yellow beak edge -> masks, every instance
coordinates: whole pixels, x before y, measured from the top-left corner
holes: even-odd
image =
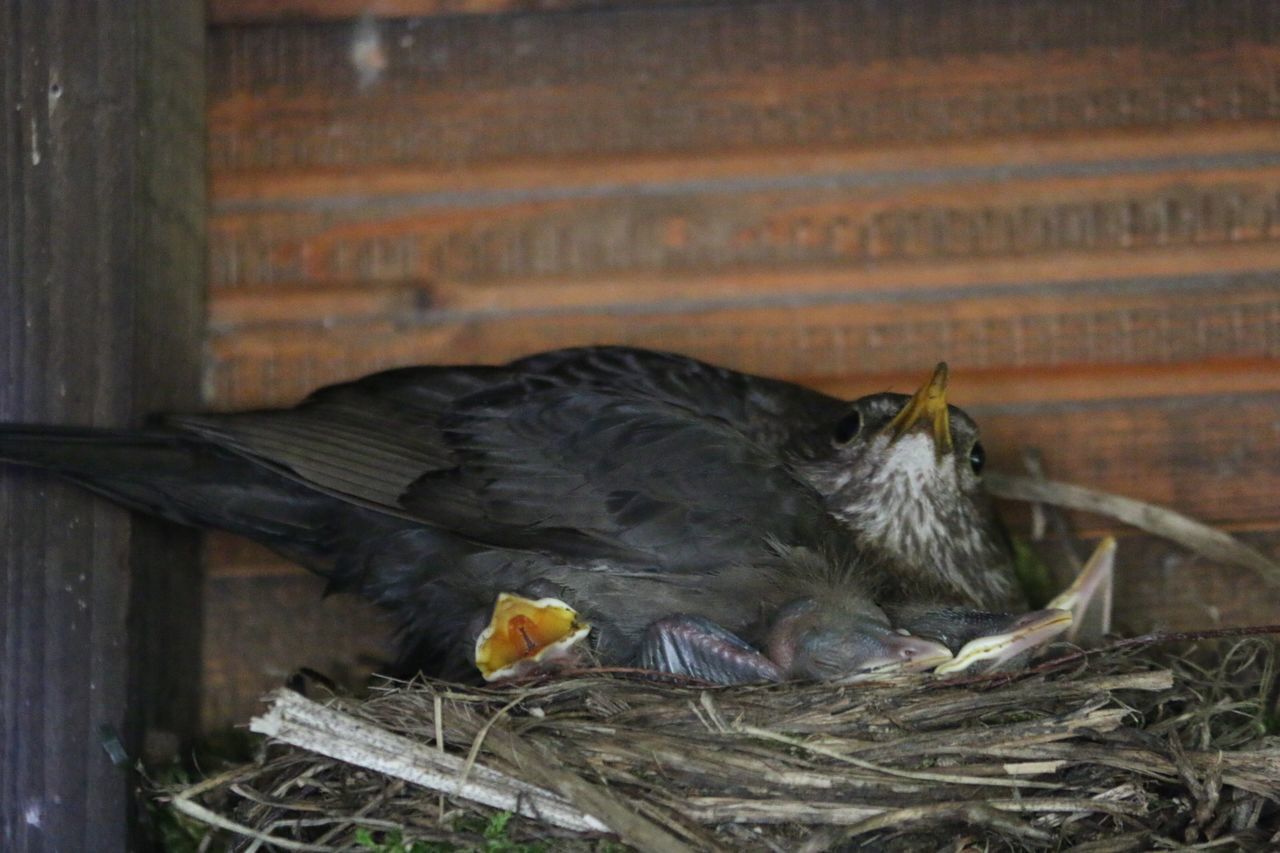
[[[918,423],[926,419],[931,422],[935,446],[939,455],[950,452],[953,448],[946,397],[948,378],[948,369],[945,362],[940,362],[927,382],[919,389],[886,428],[891,441],[897,441]]]

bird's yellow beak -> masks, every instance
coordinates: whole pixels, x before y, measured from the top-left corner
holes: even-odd
[[[590,632],[590,625],[580,619],[576,611],[564,602],[555,598],[533,600],[505,592],[498,595],[490,622],[477,638],[475,649],[475,662],[486,682],[518,676],[563,656]]]
[[[931,377],[912,397],[886,428],[891,441],[897,441],[918,423],[926,419],[931,422],[936,451],[940,456],[953,448],[946,397],[946,390],[948,379],[948,369],[945,362],[939,362]]]

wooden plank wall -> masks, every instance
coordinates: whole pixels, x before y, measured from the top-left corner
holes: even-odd
[[[496,362],[544,348],[606,341],[666,348],[849,395],[914,385],[938,358],[952,363],[954,396],[984,423],[994,466],[1016,469],[1021,448],[1042,447],[1052,475],[1165,503],[1242,532],[1274,555],[1280,540],[1280,4],[1258,0],[1018,0],[676,4],[608,2],[213,0],[210,56],[211,268],[209,402],[220,409],[291,402],[314,386],[387,367],[422,362]],[[371,648],[383,626],[364,610],[351,630],[348,603],[313,604],[313,582],[251,547],[215,541],[208,630],[209,724],[230,721],[267,677],[303,662],[342,670],[352,635]],[[1274,619],[1280,597],[1242,573],[1210,568],[1160,544],[1132,537],[1123,549],[1122,614],[1131,627]],[[266,608],[279,608],[302,639],[332,629],[327,647],[244,636]]]
[[[49,0],[38,3],[7,3],[0,13],[0,422],[43,422],[114,427],[136,424],[150,411],[197,406],[203,341],[205,256],[204,5],[200,0],[148,0],[141,2]],[[134,770],[134,760],[170,758],[198,726],[200,543],[193,533],[139,517],[49,475],[0,465],[0,849],[9,853],[149,850],[136,821],[143,781]]]

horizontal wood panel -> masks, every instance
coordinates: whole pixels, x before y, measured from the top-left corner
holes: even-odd
[[[326,328],[380,320],[411,324],[505,315],[588,312],[632,313],[643,307],[656,311],[806,302],[883,302],[899,294],[908,301],[987,293],[1034,294],[1046,286],[1059,292],[1111,289],[1151,292],[1167,290],[1172,298],[1181,287],[1199,280],[1266,279],[1280,272],[1280,242],[1224,246],[1174,247],[937,261],[928,263],[878,264],[859,267],[815,267],[780,270],[734,269],[692,273],[642,273],[592,278],[536,278],[489,282],[455,282],[431,279],[319,281],[221,287],[213,293],[209,305],[211,326],[218,334],[287,325]]]
[[[306,166],[294,169],[218,169],[211,174],[211,197],[218,213],[264,210],[293,210],[350,205],[362,197],[398,201],[447,198],[446,193],[475,203],[512,196],[616,194],[661,189],[668,193],[692,186],[780,184],[788,180],[856,183],[870,187],[907,183],[919,186],[936,185],[951,176],[971,180],[995,174],[1010,179],[1021,176],[1062,177],[1132,171],[1158,172],[1165,164],[1183,170],[1205,163],[1244,164],[1276,152],[1275,126],[1269,123],[1242,121],[1205,126],[1089,132],[1069,131],[1051,136],[1017,136],[986,140],[953,140],[945,144],[907,141],[885,146],[840,147],[827,144],[753,151],[717,150],[713,155],[583,156],[436,168],[425,162],[396,166],[356,164],[346,169]]]
[[[1041,448],[1047,469],[1055,478],[1164,505],[1210,523],[1254,525],[1258,522],[1280,523],[1280,432],[1280,396],[1273,393],[1217,396],[1177,396],[1140,400],[1111,399],[1092,402],[1052,404],[985,404],[968,407],[981,426],[993,468],[1017,472],[1024,448]]]
[[[1210,0],[1119,5],[1110,0],[1078,0],[1067,10],[1055,9],[1053,0],[979,0],[959,9],[945,7],[947,15],[931,14],[922,3],[878,4],[871,0],[861,0],[863,16],[876,15],[881,43],[898,49],[902,46],[886,37],[911,27],[897,7],[906,6],[905,12],[925,17],[931,39],[925,46],[936,48],[931,42],[948,40],[960,47],[979,39],[981,48],[1022,43],[1031,31],[1049,47],[1062,47],[1079,38],[1081,28],[1114,41],[1142,36],[1155,41],[1179,41],[1186,38],[1190,27],[1213,29],[1218,37],[1242,29],[1246,31],[1276,29],[1274,8],[1263,0],[1234,1]],[[512,11],[598,10],[616,8],[622,11],[670,5],[693,6],[749,6],[745,0],[208,0],[208,20],[215,25],[260,23],[273,21],[336,20],[363,17],[427,17],[436,15],[479,14]],[[1037,29],[1056,22],[1067,30],[1042,32]],[[899,40],[922,34],[908,31]],[[985,26],[995,21],[1002,23],[1004,28]]]
[[[616,342],[673,350],[756,373],[825,379],[913,372],[945,359],[957,370],[1194,362],[1206,359],[1269,359],[1280,355],[1280,290],[1273,275],[1225,283],[1214,277],[1167,289],[1137,287],[1117,295],[1081,286],[1055,292],[997,292],[986,296],[935,294],[918,301],[902,297],[854,301],[816,300],[798,304],[782,299],[749,307],[685,304],[595,313],[557,312],[511,316],[476,315],[443,322],[382,319],[345,323],[324,331],[313,325],[286,324],[218,333],[211,340],[213,363],[208,377],[217,406],[234,408],[293,401],[315,387],[392,366],[420,363],[494,363],[558,346]]]
[[[211,35],[210,159],[216,170],[416,164],[447,166],[508,160],[881,143],[1260,120],[1280,117],[1280,80],[1275,71],[1280,15],[1268,2],[1031,4],[1005,1],[975,4],[777,3],[674,7],[579,14],[569,27],[558,16],[428,19],[377,24],[217,28]]]
[[[207,731],[239,725],[261,709],[260,698],[303,665],[319,670],[349,688],[358,690],[378,659],[385,659],[392,627],[372,605],[345,595],[321,599],[322,582],[301,570],[275,561],[272,568],[260,563],[261,576],[229,575],[225,571],[211,578],[206,592],[205,681],[202,724]],[[1262,586],[1250,571],[1208,564],[1167,543],[1142,535],[1123,538],[1118,555],[1115,616],[1118,630],[1126,635],[1154,629],[1189,630],[1224,626],[1273,623],[1280,608],[1280,591]],[[1246,534],[1247,542],[1280,560],[1280,528]],[[1088,547],[1076,549],[1084,556]]]
[[[1227,626],[1275,624],[1280,608],[1280,590],[1264,585],[1251,570],[1214,565],[1169,543],[1148,537],[1136,537],[1122,542],[1117,555],[1116,596],[1116,623],[1122,632],[1130,635],[1151,630],[1193,630]],[[1269,530],[1243,536],[1244,540],[1275,560],[1280,558],[1280,531]]]
[[[1280,392],[1280,372],[1274,359],[1240,360],[1206,360],[1168,365],[1115,365],[1037,369],[991,368],[953,373],[948,397],[963,409],[984,406],[1052,406],[1113,400],[1161,400],[1174,396],[1227,396]],[[919,369],[870,377],[849,376],[810,380],[800,377],[798,381],[834,396],[851,399],[878,389],[914,390],[928,373]]]
[[[482,88],[492,84],[556,83],[568,80],[619,79],[642,85],[687,80],[693,72],[757,73],[767,71],[839,68],[845,62],[880,71],[879,83],[890,84],[916,60],[943,62],[955,59],[1039,56],[1043,74],[1054,74],[1057,61],[1076,62],[1084,49],[1107,49],[1120,62],[1124,47],[1148,51],[1171,62],[1185,62],[1195,51],[1233,49],[1242,44],[1273,45],[1280,34],[1280,12],[1266,0],[1147,0],[1118,4],[1111,0],[1078,0],[1069,4],[1045,0],[981,0],[971,3],[928,2],[886,3],[875,0],[810,0],[802,3],[756,2],[680,2],[677,9],[661,2],[597,2],[621,7],[567,17],[551,15],[387,22],[387,35],[414,34],[413,40],[394,42],[406,52],[388,70],[405,78]],[[213,27],[214,93],[245,83],[261,89],[300,79],[318,91],[335,82],[355,83],[331,57],[345,57],[343,41],[354,29],[344,23],[326,24],[321,13],[307,26]],[[281,13],[297,2],[320,4],[334,0],[271,0]],[[996,65],[976,66],[969,73],[994,80]],[[364,10],[377,14],[376,5],[397,0],[370,0]],[[239,78],[225,74],[227,70],[247,72]]]
[[[668,192],[519,198],[501,203],[470,205],[453,196],[432,199],[369,198],[358,203],[215,213],[211,226],[213,288],[260,286],[294,282],[409,281],[465,290],[464,285],[519,284],[528,280],[618,277],[659,272],[670,277],[711,270],[803,270],[817,266],[851,270],[878,270],[895,264],[930,265],[969,261],[1020,261],[1031,276],[1054,275],[1052,255],[1273,244],[1280,239],[1280,135],[1276,137],[1272,166],[1148,172],[1142,163],[1117,164],[1111,173],[1081,177],[1041,176],[1012,179],[997,168],[979,176],[954,175],[935,184],[915,185],[906,174],[860,186],[797,185],[763,189],[696,183]],[[1038,256],[1051,262],[1037,272],[1028,262]]]
[[[689,0],[209,0],[208,19],[215,24],[250,24],[264,22],[349,19],[371,16],[395,18],[422,17],[445,15],[562,11],[685,3]]]

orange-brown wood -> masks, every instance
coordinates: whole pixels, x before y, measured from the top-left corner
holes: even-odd
[[[566,282],[601,292],[601,300],[632,279],[670,277],[687,291],[701,277],[750,283],[759,275],[795,270],[801,287],[835,289],[857,285],[840,274],[866,272],[870,283],[939,285],[956,272],[971,282],[984,277],[1060,280],[1079,271],[1097,278],[1101,262],[1119,262],[1129,274],[1161,274],[1178,258],[1193,268],[1251,265],[1274,271],[1280,228],[1280,164],[1276,167],[1150,174],[1131,171],[1095,177],[961,180],[936,187],[919,186],[814,188],[801,185],[763,190],[701,183],[650,198],[632,194],[529,197],[472,205],[454,196],[387,198],[354,206],[310,200],[298,206],[286,199],[254,210],[216,209],[212,226],[214,299],[221,288],[311,282],[385,281],[430,283],[465,304],[466,292],[506,285],[500,296],[521,304],[520,285],[560,286],[574,301],[583,301]],[[1209,251],[1239,246],[1219,262]],[[538,292],[531,300],[558,300],[558,294]],[[763,289],[786,284],[774,278]]]
[[[1251,359],[1217,359],[1175,364],[1079,366],[1050,369],[1020,369],[1003,366],[953,373],[948,399],[958,406],[979,410],[997,406],[1029,406],[1121,400],[1159,400],[1177,396],[1226,396],[1280,392],[1280,371],[1272,358]],[[918,370],[867,377],[856,376],[801,382],[837,397],[851,399],[875,389],[908,389],[916,387],[928,373]]]
[[[1149,128],[1172,128],[1275,119],[1275,10],[1263,0],[1216,3],[1211,16],[1194,7],[1143,1],[1121,9],[1106,0],[1044,5],[1005,0],[956,8],[944,3],[891,5],[869,2],[742,3],[608,10],[579,14],[386,21],[372,26],[342,22],[298,28],[266,26],[215,28],[211,56],[211,157],[216,169],[429,165],[445,168],[513,159],[633,156],[648,153],[717,153],[783,147],[838,147]]]
[[[259,709],[261,697],[305,667],[323,674],[352,689],[360,688],[368,674],[391,658],[393,646],[393,625],[375,606],[349,595],[323,596],[324,582],[297,568],[270,576],[212,576],[206,585],[204,601],[204,665],[202,673],[202,727],[207,731],[241,726]]]
[[[1274,280],[1280,267],[1280,243],[1253,242],[1219,246],[1152,247],[1113,251],[1061,252],[1035,257],[1017,255],[912,263],[798,267],[783,270],[737,269],[707,273],[650,272],[576,278],[537,277],[465,282],[429,278],[328,280],[312,278],[270,284],[250,283],[217,287],[210,300],[210,322],[217,331],[230,333],[274,326],[307,325],[333,326],[385,318],[401,320],[544,313],[551,307],[563,312],[708,307],[708,301],[747,307],[785,300],[885,300],[897,294],[917,299],[985,292],[1034,293],[1048,284],[1060,290],[1100,288],[1145,280],[1156,289],[1158,281],[1187,283],[1198,279],[1255,276],[1263,282]]]
[[[604,187],[619,191],[699,181],[712,182],[812,179],[824,175],[887,175],[989,169],[996,163],[1002,170],[1028,172],[1051,165],[1078,172],[1099,171],[1106,162],[1146,164],[1161,160],[1186,163],[1197,157],[1225,163],[1276,150],[1275,128],[1268,122],[1239,122],[1210,127],[1194,126],[1127,129],[1086,133],[1069,129],[1053,136],[1026,135],[983,140],[962,139],[948,142],[906,142],[902,145],[845,147],[826,144],[755,151],[722,150],[711,157],[679,151],[649,156],[627,155],[526,159],[513,162],[433,169],[429,165],[410,163],[400,166],[361,166],[339,169],[310,166],[291,170],[221,169],[211,176],[210,195],[219,208],[232,209],[312,198],[411,197],[438,193],[531,192],[551,189],[584,193]],[[225,106],[233,114],[245,107],[239,102]]]
[[[620,343],[674,350],[761,374],[826,380],[921,370],[944,359],[958,370],[1184,363],[1213,359],[1270,359],[1277,349],[1280,289],[1268,281],[1223,285],[1212,279],[1199,287],[1111,296],[1088,288],[975,296],[936,296],[927,300],[827,301],[795,305],[786,300],[750,307],[688,304],[612,311],[531,313],[513,316],[475,314],[448,320],[378,317],[333,324],[320,347],[315,339],[323,324],[285,324],[215,333],[211,348],[216,363],[210,377],[219,405],[233,408],[294,401],[316,386],[397,365],[434,362],[495,363],[540,350],[569,345]]]

